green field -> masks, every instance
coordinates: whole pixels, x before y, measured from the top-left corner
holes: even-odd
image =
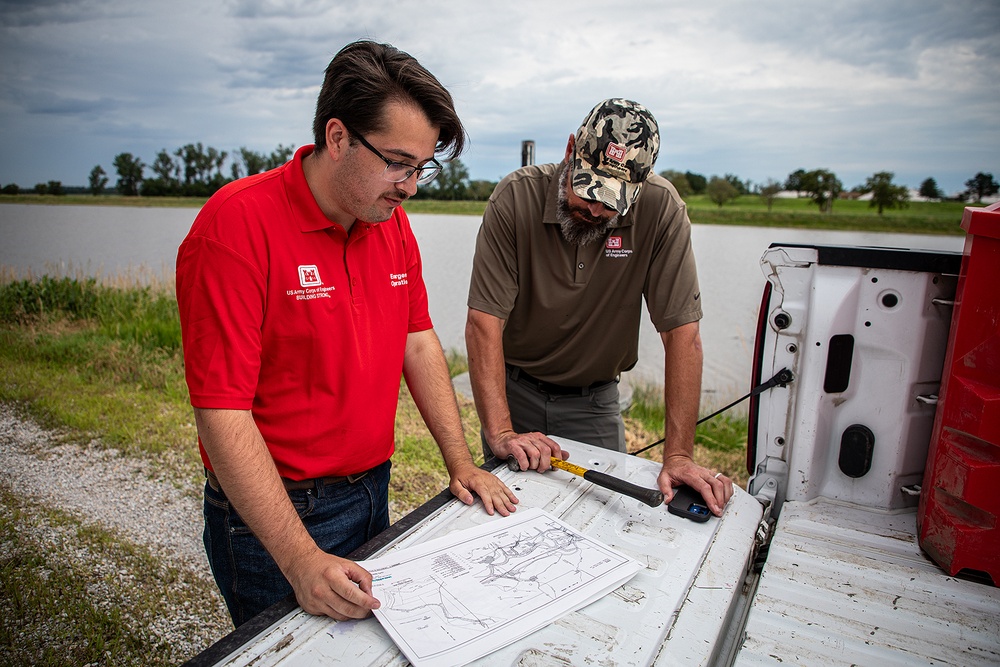
[[[727,205],[720,207],[708,200],[705,195],[688,197],[689,216],[694,224],[744,225],[766,227],[805,228],[832,230],[929,234],[963,234],[960,224],[966,204],[952,201],[932,202],[911,202],[907,208],[885,210],[881,216],[866,201],[850,200],[836,200],[832,213],[821,213],[809,199],[774,199],[771,211],[760,197],[744,196]]]

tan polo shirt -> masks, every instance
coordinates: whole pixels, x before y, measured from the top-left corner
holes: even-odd
[[[524,167],[501,180],[491,197],[477,239],[468,306],[506,320],[503,339],[505,360],[542,380],[566,386],[582,386],[613,379],[637,363],[641,303],[645,299],[651,320],[658,331],[666,331],[702,318],[699,288],[686,207],[672,185],[660,176],[650,175],[634,205],[608,233],[606,239],[581,248],[564,241],[555,214],[562,163]]]

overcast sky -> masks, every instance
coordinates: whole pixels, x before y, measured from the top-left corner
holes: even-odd
[[[232,153],[241,146],[269,154],[276,146],[310,143],[315,100],[326,64],[345,43],[364,37],[389,42],[416,57],[452,91],[472,143],[461,159],[474,178],[496,180],[520,165],[520,141],[535,140],[537,162],[559,161],[568,138],[596,102],[616,95],[634,99],[648,106],[659,121],[662,144],[657,168],[717,175],[730,174],[759,183],[771,178],[782,181],[795,169],[831,169],[849,189],[879,170],[895,172],[895,183],[915,187],[931,176],[946,193],[956,192],[980,170],[1000,178],[1000,3],[996,0],[802,0],[617,2],[582,0],[506,0],[502,2],[309,0],[0,0],[0,184],[15,182],[24,189],[54,179],[66,185],[86,185],[90,170],[100,163],[114,181],[113,156],[128,151],[150,165],[159,151],[198,142]]]

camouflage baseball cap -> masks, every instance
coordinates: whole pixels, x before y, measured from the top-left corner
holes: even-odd
[[[629,100],[615,98],[603,101],[591,110],[576,134],[574,155],[572,159],[572,188],[575,194],[585,199],[598,201],[624,215],[638,196],[642,184],[650,173],[658,155],[659,137],[657,124],[652,114],[644,106]]]

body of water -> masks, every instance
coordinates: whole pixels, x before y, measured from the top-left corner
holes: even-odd
[[[0,266],[23,274],[115,276],[123,274],[172,278],[177,249],[197,214],[197,209],[21,205],[0,205]],[[859,245],[952,250],[961,251],[965,237],[805,230],[705,225],[693,225],[693,240],[701,285],[704,315],[701,325],[705,353],[704,386],[707,404],[721,404],[748,392],[757,310],[765,281],[758,261],[771,243]],[[444,348],[465,351],[464,332],[467,294],[479,218],[474,216],[412,215],[412,226],[421,248],[432,317]],[[640,331],[640,360],[630,375],[632,381],[643,380],[662,384],[663,349],[658,335],[646,316]]]

